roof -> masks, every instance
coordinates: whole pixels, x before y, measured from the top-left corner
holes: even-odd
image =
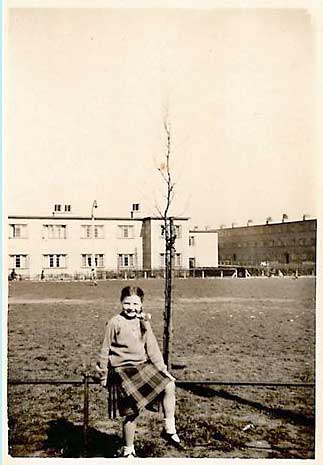
[[[205,229],[203,230],[191,229],[190,228],[189,233],[199,233],[197,234],[204,233],[218,233],[218,230],[213,229],[209,229],[205,230]]]
[[[314,222],[316,223],[318,221],[315,219],[308,219],[304,220],[288,221],[276,223],[268,223],[253,225],[254,224],[247,226],[238,226],[223,228],[221,228],[209,230],[210,231],[216,232],[229,231],[241,229],[245,229],[260,228],[266,227],[285,226],[293,224],[302,224]]]
[[[73,216],[68,214],[64,215],[58,215],[46,215],[45,216],[39,215],[9,215],[7,219],[16,220],[54,220],[67,221],[76,220],[91,221],[92,218],[89,216]],[[135,218],[127,217],[103,217],[95,216],[95,221],[143,221],[148,219],[155,220],[164,220],[160,217],[133,217]],[[172,217],[173,219],[178,221],[181,220],[188,220],[188,217]]]

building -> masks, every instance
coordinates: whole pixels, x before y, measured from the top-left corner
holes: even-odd
[[[214,231],[206,230],[200,230],[196,228],[189,231],[189,269],[196,268],[218,267],[218,233]]]
[[[314,267],[316,262],[316,247],[317,221],[314,219],[304,219],[301,221],[294,221],[250,226],[226,228],[214,230],[218,233],[219,247],[219,263],[222,265],[233,265],[258,266],[266,264],[269,266],[278,266],[288,268],[303,266]]]
[[[154,270],[163,269],[165,265],[165,255],[164,226],[163,221],[159,218],[150,217],[142,219],[143,259],[142,257],[143,268],[149,270]],[[175,243],[174,260],[174,267],[177,268],[187,269],[189,262],[189,229],[188,222],[189,218],[179,218],[174,217],[174,222],[176,239]]]
[[[93,267],[98,273],[106,276],[113,271],[115,277],[137,271],[147,272],[147,276],[154,276],[159,269],[162,275],[165,264],[165,244],[162,218],[155,217],[140,217],[139,204],[134,204],[130,217],[94,217],[94,208],[97,203],[93,203],[92,213],[90,217],[73,216],[70,205],[55,204],[52,216],[10,216],[8,224],[8,249],[9,255],[8,274],[14,269],[19,276],[33,279],[41,276],[42,272],[47,277],[65,277],[80,278],[90,276]],[[191,269],[195,270],[208,269],[208,275],[212,276],[211,269],[219,267],[268,267],[291,270],[296,269],[311,272],[315,272],[317,223],[315,219],[306,219],[295,221],[248,226],[216,229],[190,229],[188,217],[173,217],[176,237],[174,255],[174,268],[179,272]],[[193,276],[199,276],[194,271]]]
[[[13,268],[22,277],[36,278],[40,276],[43,270],[45,276],[49,277],[68,275],[73,277],[90,275],[91,269],[95,266],[97,272],[111,271],[142,270],[163,270],[165,262],[165,243],[163,235],[163,222],[161,218],[148,217],[142,218],[138,217],[138,211],[132,211],[130,217],[81,217],[73,216],[67,211],[55,204],[54,213],[50,216],[10,216],[8,224],[9,274]],[[187,269],[189,265],[189,235],[188,218],[175,217],[174,221],[176,236],[174,259],[174,266],[178,269]]]

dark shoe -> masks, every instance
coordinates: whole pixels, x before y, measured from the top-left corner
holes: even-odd
[[[177,434],[178,433],[172,434],[173,433],[168,433],[164,430],[162,430],[161,434],[161,438],[165,439],[168,444],[178,449],[183,450],[184,448],[184,447],[181,443]]]

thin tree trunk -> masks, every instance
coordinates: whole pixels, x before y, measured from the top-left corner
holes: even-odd
[[[171,367],[171,356],[172,334],[173,327],[172,322],[172,286],[173,268],[174,246],[176,237],[174,229],[173,218],[169,216],[169,211],[174,195],[174,189],[175,185],[172,180],[170,166],[171,144],[171,134],[169,121],[167,114],[164,121],[164,127],[166,135],[166,150],[165,163],[163,163],[159,169],[161,175],[167,186],[166,204],[163,213],[160,209],[159,211],[164,223],[163,225],[165,241],[165,281],[164,294],[165,298],[164,317],[163,351],[164,362],[169,370]]]
[[[165,286],[164,293],[165,297],[164,320],[163,354],[165,363],[169,371],[171,367],[172,339],[173,326],[172,317],[172,295],[173,261],[173,246],[174,242],[173,227],[173,220],[174,219],[170,218],[165,221],[166,225],[166,229],[165,240],[166,244],[165,251]]]

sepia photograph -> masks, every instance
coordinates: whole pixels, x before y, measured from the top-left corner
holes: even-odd
[[[107,463],[104,459],[228,459],[255,459],[318,460],[316,383],[319,178],[317,103],[318,77],[317,23],[313,11],[304,7],[283,7],[283,2],[245,2],[245,6],[190,2],[103,2],[32,2],[9,1],[4,20],[4,158],[5,214],[3,233],[3,286],[7,295],[4,321],[5,357],[6,423],[3,444],[8,464],[18,459],[92,459],[92,463]]]

